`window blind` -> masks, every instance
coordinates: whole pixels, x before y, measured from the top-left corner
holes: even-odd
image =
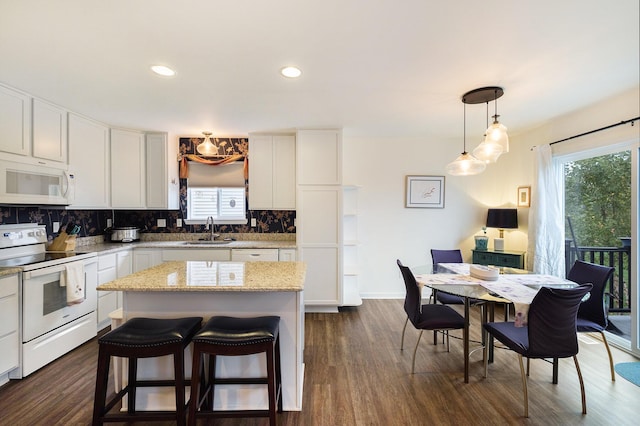
[[[194,162],[190,162],[187,183],[188,187],[244,187],[245,183],[244,176],[244,162],[237,162],[221,165],[213,166]]]

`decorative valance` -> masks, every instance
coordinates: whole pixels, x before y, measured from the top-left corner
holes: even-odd
[[[179,177],[183,179],[188,178],[188,161],[194,161],[201,164],[215,166],[228,164],[242,160],[244,161],[243,171],[245,180],[248,180],[248,157],[244,155],[240,154],[225,156],[224,158],[215,160],[203,158],[194,154],[187,154],[179,157]]]

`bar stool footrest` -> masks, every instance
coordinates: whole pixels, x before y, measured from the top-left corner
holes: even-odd
[[[111,413],[107,414],[102,418],[102,422],[106,423],[119,422],[123,422],[152,421],[167,421],[167,415],[171,412],[163,411],[138,411],[140,412],[129,413],[125,412],[119,413]]]

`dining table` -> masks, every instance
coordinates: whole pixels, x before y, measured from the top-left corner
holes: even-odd
[[[470,275],[471,264],[467,263],[440,263],[435,270],[428,266],[420,266],[412,268],[417,282],[420,286],[462,297],[464,302],[464,317],[465,321],[463,331],[464,373],[464,382],[469,383],[469,359],[470,349],[469,324],[470,300],[477,299],[488,304],[489,309],[485,309],[481,320],[483,324],[488,320],[492,321],[495,303],[514,304],[515,310],[514,315],[516,326],[526,326],[528,307],[541,287],[566,288],[572,288],[578,284],[566,279],[544,274],[535,274],[522,269],[510,268],[497,268],[499,273],[496,280],[480,279]],[[493,350],[492,339],[487,336],[483,341],[489,348],[489,362],[493,357]],[[557,362],[554,362],[554,383],[557,382]]]

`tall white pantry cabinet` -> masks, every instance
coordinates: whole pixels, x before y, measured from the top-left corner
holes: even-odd
[[[296,138],[296,175],[297,179],[296,214],[296,233],[298,253],[298,260],[306,262],[307,268],[304,295],[306,311],[326,312],[337,311],[337,307],[343,305],[343,293],[342,278],[343,274],[342,215],[342,130],[329,130],[298,130]]]

